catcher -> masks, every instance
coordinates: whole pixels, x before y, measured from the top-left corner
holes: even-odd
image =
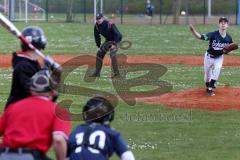
[[[213,89],[217,88],[216,87],[215,84],[219,77],[220,73],[223,63],[224,58],[223,54],[227,54],[233,50],[237,49],[238,45],[234,43],[233,42],[232,38],[227,32],[227,30],[229,26],[229,22],[227,18],[226,17],[222,17],[220,18],[219,19],[219,29],[216,31],[210,32],[206,34],[201,34],[196,31],[192,24],[189,25],[189,29],[192,34],[198,39],[202,40],[209,41],[209,47],[205,54],[204,61],[204,80],[207,88],[206,91],[206,95],[209,96],[214,96],[215,94]]]
[[[65,121],[58,116],[60,114],[65,116],[65,118],[70,118],[68,112],[60,108],[56,103],[52,102],[55,96],[59,82],[60,81],[55,81],[55,77],[52,76],[49,70],[41,70],[35,74],[30,78],[29,89],[31,95],[27,98],[23,99],[11,104],[2,114],[0,118],[0,135],[2,139],[0,146],[0,160],[50,160],[46,154],[52,145],[56,156],[56,159],[61,160],[65,160],[67,148],[67,140],[71,127],[70,121]]]
[[[104,18],[103,14],[99,13],[96,17],[96,23],[94,27],[94,34],[96,45],[98,48],[96,60],[96,68],[95,72],[90,76],[95,77],[100,77],[100,74],[103,62],[105,55],[108,51],[110,52],[110,56],[112,64],[113,75],[112,78],[116,78],[116,77],[120,76],[119,70],[118,67],[117,56],[116,56],[118,48],[118,43],[122,40],[122,36],[118,29],[117,29],[116,25],[109,21],[105,19]],[[101,45],[101,38],[100,34],[101,35],[105,38],[105,42]]]

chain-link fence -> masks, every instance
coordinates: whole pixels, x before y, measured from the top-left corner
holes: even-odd
[[[208,4],[209,0],[142,0],[103,0],[103,11],[104,15],[116,23],[131,24],[185,24],[189,23],[206,24],[215,24],[220,16],[225,16],[230,19],[230,23],[237,24],[238,0],[211,0],[211,5]],[[45,16],[45,21],[56,22],[72,22],[89,23],[93,23],[94,19],[94,0],[28,0],[28,2],[38,6],[44,10]],[[6,3],[13,0],[0,0],[0,11],[4,13],[4,8],[7,4]],[[152,5],[152,16],[148,14],[147,6],[149,1]],[[99,5],[97,6],[97,12],[100,12]],[[25,0],[14,0],[17,1],[27,1]],[[101,0],[96,0],[99,4]]]

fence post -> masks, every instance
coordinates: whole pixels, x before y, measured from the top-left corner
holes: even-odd
[[[186,19],[185,23],[188,24],[189,24],[189,0],[185,0],[185,6],[186,14],[186,18],[185,21]]]
[[[46,0],[46,20],[48,23],[48,19],[49,9],[48,4],[48,0]]]
[[[15,18],[14,10],[15,2],[14,0],[9,0],[9,7],[8,11],[9,13],[9,17],[10,21],[13,21]]]
[[[206,24],[206,0],[203,0],[204,4],[204,10],[203,15],[204,13],[203,17],[204,15],[203,20],[204,22],[202,23]]]
[[[240,0],[237,0],[237,6],[236,4],[237,10],[237,17],[236,18],[238,26],[240,23]]]
[[[121,24],[123,24],[123,0],[121,0]]]
[[[159,0],[159,10],[160,8],[159,14],[159,19],[160,17],[159,21],[160,19],[160,24],[162,24],[162,0]]]
[[[96,22],[96,18],[97,10],[96,6],[97,8],[97,0],[94,0],[94,18],[93,22],[95,25]]]
[[[239,25],[240,23],[240,10],[239,12],[240,8],[240,0],[236,0],[236,25]]]
[[[212,1],[210,0],[208,0],[208,17],[211,17],[211,14],[212,10],[211,12],[212,6]]]
[[[84,23],[86,23],[86,0],[84,0]]]

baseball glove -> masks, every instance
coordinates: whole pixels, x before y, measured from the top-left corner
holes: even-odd
[[[223,49],[223,53],[225,54],[229,54],[228,53],[239,48],[237,43],[230,43],[232,44],[225,45]]]

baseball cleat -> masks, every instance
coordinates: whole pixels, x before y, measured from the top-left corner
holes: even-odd
[[[206,92],[206,96],[215,96],[215,94],[213,90],[211,89],[207,89]]]
[[[213,84],[215,85],[211,88],[216,89],[217,88],[216,84]]]

